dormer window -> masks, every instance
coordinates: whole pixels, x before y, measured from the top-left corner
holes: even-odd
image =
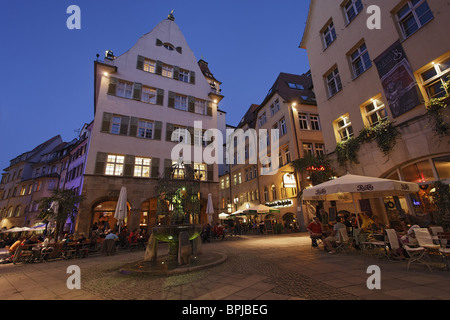
[[[170,51],[174,51],[175,49],[175,48],[172,44],[168,43],[165,43],[163,44],[164,48],[165,48]]]

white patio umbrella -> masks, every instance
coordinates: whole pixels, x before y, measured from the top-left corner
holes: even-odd
[[[223,220],[227,219],[230,215],[231,214],[224,213],[220,213],[218,217],[219,217],[219,219]]]
[[[127,216],[127,191],[125,186],[122,186],[121,189],[117,203],[116,207],[115,212],[114,218],[118,220],[117,224],[119,225],[119,231],[120,233],[120,228],[124,221],[124,220]]]
[[[365,176],[353,175],[349,173],[341,177],[334,179],[304,190],[302,196],[303,200],[317,200],[327,201],[334,200],[340,201],[353,200],[356,215],[358,213],[356,201],[355,200],[403,195],[419,191],[419,185],[415,183]]]
[[[23,228],[19,227],[16,227],[9,229],[5,231],[2,232],[6,233],[11,233],[20,232],[24,231]]]
[[[212,224],[214,211],[212,199],[212,195],[210,192],[208,195],[208,200],[207,205],[206,212],[208,216],[208,223],[211,224]]]

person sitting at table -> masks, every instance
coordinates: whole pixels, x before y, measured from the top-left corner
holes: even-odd
[[[50,235],[48,236],[46,236],[41,246],[41,252],[43,255],[47,253],[51,253],[53,251],[53,247],[52,246],[55,242],[56,241],[52,238],[54,237]]]
[[[339,229],[344,228],[342,229],[346,230],[346,227],[342,220],[344,219],[342,218],[338,218],[337,222],[334,224],[333,229],[331,233],[328,237],[324,239],[324,242],[325,250],[329,250],[327,251],[331,254],[337,253],[334,249],[334,243],[339,240]]]
[[[27,238],[23,236],[21,237],[20,237],[9,247],[8,252],[10,256],[14,255],[14,254],[18,247],[24,243],[26,239]]]
[[[307,226],[307,229],[310,234],[310,236],[312,243],[312,247],[318,247],[317,240],[318,239],[323,239],[323,235],[322,226],[317,217],[313,217],[313,221]]]

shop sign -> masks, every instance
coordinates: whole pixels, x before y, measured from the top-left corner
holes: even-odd
[[[327,169],[323,166],[309,166],[311,167],[307,167],[306,170],[307,171],[324,171]]]
[[[282,200],[270,202],[265,204],[266,206],[270,207],[274,207],[278,208],[283,207],[288,207],[293,205],[293,204],[292,200],[286,199],[288,200]]]
[[[284,188],[296,188],[296,182],[294,173],[287,173],[283,175],[283,184]]]

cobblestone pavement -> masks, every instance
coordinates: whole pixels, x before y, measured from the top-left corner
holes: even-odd
[[[237,236],[226,240],[203,244],[204,255],[210,252],[221,252],[227,254],[227,259],[224,263],[210,268],[188,273],[163,276],[140,274],[122,274],[117,271],[127,263],[144,259],[144,251],[132,252],[123,251],[114,256],[92,256],[86,259],[60,260],[44,263],[0,265],[0,299],[129,300],[358,300],[439,299],[446,300],[450,299],[450,272],[441,270],[437,262],[432,273],[422,265],[412,265],[410,271],[406,271],[406,261],[391,261],[364,256],[355,250],[347,254],[342,253],[331,255],[322,250],[311,248],[310,238],[304,233],[297,234]],[[78,265],[81,270],[81,290],[68,290],[66,284],[68,276],[66,270],[69,265]],[[371,265],[378,265],[381,270],[381,290],[370,290],[367,286],[368,273],[366,268]],[[167,251],[167,244],[160,244],[159,255]]]

